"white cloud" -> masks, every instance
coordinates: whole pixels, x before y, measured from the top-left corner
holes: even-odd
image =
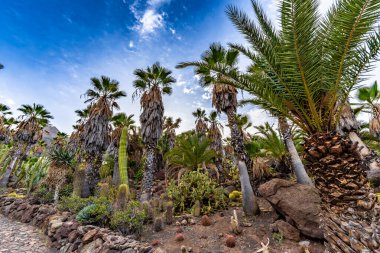
[[[134,42],[131,40],[129,43],[129,47],[132,48],[134,47]]]
[[[176,79],[177,80],[176,82],[176,86],[180,87],[186,84],[187,84],[187,80],[186,82],[183,78],[183,75],[181,74],[179,74]]]
[[[169,3],[171,1],[169,0],[149,0],[148,3],[149,5],[154,6],[159,6],[163,4]]]
[[[202,95],[202,99],[206,100],[210,100],[211,98],[211,93],[207,92],[203,94]]]
[[[141,35],[146,35],[155,32],[155,30],[162,28],[164,25],[164,20],[163,15],[165,14],[160,14],[155,11],[157,10],[151,9],[147,9],[143,15],[139,20],[139,24],[138,25],[134,27]]]
[[[172,28],[169,28],[170,31],[173,35],[176,34],[176,30]]]
[[[192,88],[184,87],[183,89],[183,93],[186,94],[194,94],[194,89]]]

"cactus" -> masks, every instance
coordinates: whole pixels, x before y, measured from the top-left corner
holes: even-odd
[[[155,232],[159,232],[163,230],[163,223],[161,218],[159,217],[155,219],[154,224],[154,230]]]
[[[201,205],[199,200],[196,200],[194,205],[192,209],[192,215],[195,217],[199,217],[201,214]]]
[[[124,184],[121,184],[119,187],[117,194],[115,206],[116,210],[124,210],[127,205],[129,198],[129,190],[128,185]]]
[[[174,221],[174,214],[173,203],[172,201],[168,201],[167,203],[166,201],[165,210],[166,208],[165,213],[165,222],[167,225],[171,225]]]
[[[124,209],[127,203],[130,198],[130,191],[128,181],[127,159],[127,147],[128,131],[128,127],[124,127],[120,138],[119,148],[118,159],[120,178],[120,183],[121,183],[118,190],[116,201],[116,208],[120,210]]]
[[[238,235],[241,234],[242,230],[239,225],[237,214],[236,210],[233,210],[233,216],[231,216],[231,230],[234,234]]]
[[[143,210],[144,210],[147,216],[147,219],[150,221],[152,221],[154,217],[154,213],[152,208],[150,204],[148,204],[150,203],[146,201],[142,203]]]

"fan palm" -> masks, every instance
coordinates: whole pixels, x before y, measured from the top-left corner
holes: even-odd
[[[181,118],[177,118],[174,122],[172,117],[165,117],[164,122],[164,126],[163,126],[165,134],[166,134],[167,138],[168,145],[168,149],[170,150],[173,148],[174,148],[176,136],[176,134],[175,130],[178,129],[182,120]]]
[[[172,71],[163,67],[158,63],[156,63],[145,69],[136,69],[134,72],[136,79],[133,84],[136,90],[133,96],[141,96],[140,103],[142,110],[140,117],[142,139],[146,147],[147,156],[142,188],[141,200],[146,200],[150,198],[153,181],[153,174],[155,170],[156,151],[156,147],[163,131],[163,120],[164,108],[162,100],[162,94],[170,95],[172,93],[172,89],[171,85],[176,81],[172,76]]]
[[[82,155],[86,158],[91,158],[92,164],[87,164],[86,175],[86,193],[83,195],[87,195],[94,190],[99,177],[98,168],[100,167],[102,155],[109,145],[110,139],[110,124],[114,109],[120,109],[117,100],[126,96],[125,92],[120,90],[118,81],[109,79],[111,78],[102,75],[100,78],[91,78],[91,84],[92,88],[88,89],[84,95],[86,99],[85,103],[90,103],[90,107],[88,113],[88,119],[84,122],[83,129],[80,133],[80,139]]]
[[[0,103],[0,142],[7,142],[10,136],[9,137],[9,133],[8,129],[5,124],[7,120],[6,116],[12,114],[11,110],[10,112],[10,107],[9,107],[6,105]]]
[[[250,134],[247,131],[248,128],[252,127],[252,123],[249,120],[248,116],[246,115],[237,114],[236,117],[236,121],[240,130],[242,131],[244,141],[247,142],[249,142],[251,138]]]
[[[250,159],[245,149],[243,137],[242,133],[238,126],[236,121],[237,91],[235,87],[228,84],[226,84],[228,77],[220,72],[213,71],[216,69],[222,68],[226,72],[232,72],[237,71],[238,50],[232,49],[226,49],[221,45],[217,43],[213,43],[201,56],[201,61],[187,62],[179,63],[176,68],[195,67],[195,73],[201,77],[200,84],[205,87],[212,86],[212,103],[218,112],[224,112],[227,116],[229,125],[231,132],[231,139],[235,154],[239,158],[237,159],[245,162],[243,163],[238,163],[242,165],[240,168],[241,178],[245,175],[248,177],[247,166],[251,164]],[[258,210],[257,206],[253,200],[253,190],[248,178],[247,179],[241,180],[242,186],[243,195],[246,198],[243,202],[243,208],[247,214],[251,215]],[[243,182],[248,182],[248,183],[243,184]]]
[[[208,134],[207,136],[211,141],[210,145],[210,149],[215,151],[216,153],[215,164],[219,172],[222,172],[222,165],[223,147],[222,136],[221,129],[223,128],[222,124],[218,121],[218,114],[216,111],[212,111],[208,118],[209,123],[210,121],[210,126],[208,130]]]
[[[232,6],[228,7],[227,13],[236,27],[244,36],[249,44],[249,48],[236,44],[229,45],[234,49],[239,51],[251,60],[251,64],[246,73],[226,70],[221,66],[214,66],[214,70],[229,77],[226,83],[247,91],[256,96],[255,103],[275,115],[287,118],[296,124],[310,136],[305,143],[305,158],[308,162],[308,169],[314,174],[316,187],[320,190],[323,201],[325,238],[328,242],[327,249],[332,252],[360,252],[363,248],[377,249],[380,241],[372,245],[377,230],[368,228],[369,224],[361,216],[363,210],[367,210],[366,217],[374,217],[375,198],[370,195],[369,186],[363,169],[359,166],[360,160],[357,155],[355,147],[346,135],[339,135],[335,131],[344,107],[352,90],[356,88],[365,78],[365,74],[371,70],[380,50],[380,35],[374,28],[380,17],[380,0],[338,0],[330,9],[325,17],[320,17],[318,13],[318,5],[316,0],[283,0],[280,5],[281,21],[281,30],[277,32],[256,0],[252,0],[252,5],[258,21],[251,20],[247,14]],[[336,222],[342,224],[347,221],[354,221],[366,228],[358,230],[349,225],[339,230],[335,230]],[[347,196],[357,195],[354,199]],[[367,238],[362,240],[357,235]],[[337,214],[333,219],[328,218]]]
[[[208,121],[205,110],[200,109],[202,108],[196,108],[198,109],[191,114],[196,118],[195,124],[196,122],[196,128],[195,128],[197,133],[203,136],[205,135],[208,129],[207,122]]]

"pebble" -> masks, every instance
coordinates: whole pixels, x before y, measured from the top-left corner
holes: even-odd
[[[41,231],[34,227],[30,225],[15,221],[9,219],[1,215],[0,216],[0,253],[45,253],[50,252],[48,246],[48,238],[43,235]]]

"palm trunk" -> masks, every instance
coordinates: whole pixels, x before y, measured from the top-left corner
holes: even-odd
[[[54,195],[54,203],[57,204],[59,200],[59,185],[56,185]]]
[[[283,137],[285,145],[289,154],[292,166],[293,169],[298,183],[311,186],[314,186],[310,178],[307,173],[303,164],[296,149],[295,145],[293,141],[291,133],[290,128],[285,118],[281,117],[279,119],[279,124],[281,133]]]
[[[144,175],[142,183],[142,190],[140,199],[142,203],[143,202],[149,200],[151,197],[151,190],[153,185],[154,175],[154,171],[156,167],[154,163],[156,161],[155,154],[155,148],[148,144],[147,151],[146,167],[144,171]]]
[[[234,149],[235,155],[237,157],[240,176],[241,187],[243,192],[243,209],[246,215],[253,215],[259,212],[258,208],[255,208],[258,206],[256,198],[250,182],[249,175],[247,168],[247,164],[250,165],[251,163],[250,159],[248,155],[245,150],[242,133],[238,127],[235,117],[235,110],[231,108],[227,112],[228,122],[230,127],[231,133],[231,139],[232,145]]]
[[[328,252],[335,253],[376,252],[380,252],[380,227],[378,223],[380,213],[378,211],[380,207],[376,200],[376,196],[371,193],[371,189],[367,179],[365,171],[361,165],[362,160],[357,151],[357,143],[353,144],[348,137],[332,133],[325,133],[312,135],[305,143],[305,158],[308,162],[309,171],[314,175],[316,188],[320,191],[322,200],[322,211],[324,235],[327,242],[326,247]]]

